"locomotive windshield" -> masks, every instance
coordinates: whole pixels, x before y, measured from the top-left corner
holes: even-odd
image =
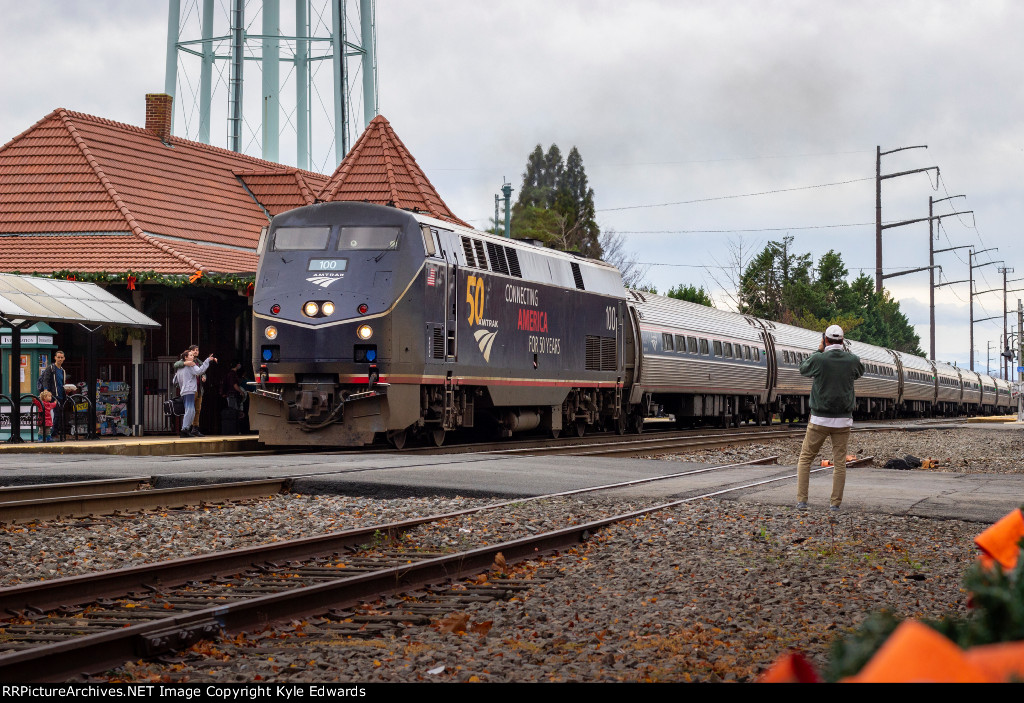
[[[326,250],[331,227],[282,227],[275,230],[272,249],[276,251],[309,250]]]
[[[379,251],[394,250],[398,248],[398,241],[401,227],[340,227],[337,250],[366,250]]]

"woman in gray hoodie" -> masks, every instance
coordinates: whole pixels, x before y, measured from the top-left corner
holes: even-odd
[[[182,353],[182,360],[186,362],[192,362],[191,366],[187,363],[175,373],[175,380],[180,390],[180,394],[184,401],[185,409],[180,436],[184,438],[191,437],[204,437],[197,428],[190,428],[195,416],[195,399],[198,385],[197,378],[205,373],[211,362],[217,363],[217,359],[211,354],[201,365],[195,363],[198,350],[190,349]]]

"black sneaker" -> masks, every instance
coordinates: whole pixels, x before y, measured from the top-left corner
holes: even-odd
[[[187,430],[184,429],[179,432],[179,436],[182,438],[188,438],[192,437],[192,434]]]
[[[196,437],[200,438],[205,437],[205,435],[201,433],[197,427],[192,427],[190,432],[190,436],[192,437]]]

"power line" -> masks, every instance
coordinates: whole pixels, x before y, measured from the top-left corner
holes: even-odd
[[[806,230],[870,226],[874,223],[859,223],[781,227],[768,228],[770,227],[742,229],[704,229],[682,230],[613,230],[618,234],[684,234],[707,233],[734,233]]]
[[[781,193],[830,187],[866,181],[875,179],[871,177],[829,183],[778,189],[751,193],[710,197],[690,200],[651,204],[636,205],[596,209],[596,212],[606,212],[671,206],[749,197],[768,195]]]

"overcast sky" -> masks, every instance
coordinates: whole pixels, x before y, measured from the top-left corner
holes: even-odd
[[[883,182],[883,221],[926,217],[929,197],[968,196],[935,206],[937,214],[972,209],[976,215],[943,219],[936,248],[966,245],[1000,250],[980,254],[978,261],[1002,260],[1015,269],[1008,278],[1024,278],[1021,238],[1024,215],[1024,41],[1024,2],[948,0],[885,2],[685,0],[481,3],[469,0],[378,0],[379,106],[453,211],[477,226],[486,227],[504,176],[518,193],[527,156],[536,144],[579,148],[595,194],[600,225],[623,233],[639,261],[650,263],[647,279],[662,291],[679,282],[705,286],[727,308],[737,246],[753,252],[791,233],[797,252],[839,251],[852,273],[874,273],[875,151],[927,143],[928,147],[883,157],[883,174],[938,165],[942,176],[919,174]],[[50,1],[0,0],[0,143],[8,141],[58,106],[140,126],[144,121],[144,93],[164,90],[167,3],[160,0]],[[938,358],[968,365],[968,286],[964,282],[937,289]],[[885,231],[885,272],[927,266],[927,222]],[[886,281],[928,348],[928,273],[922,272]],[[999,318],[975,325],[976,368],[984,370],[990,342],[994,369],[1002,323]],[[936,255],[946,281],[968,278],[967,254],[962,250]],[[976,296],[975,319],[1002,315],[1001,292]],[[976,269],[978,292],[1002,286],[998,264]],[[295,164],[284,119],[280,161]],[[212,142],[224,146],[226,126],[215,117]],[[1008,294],[1011,310],[1024,291]],[[247,149],[259,156],[259,144],[249,139]],[[324,155],[327,174],[337,165]]]

